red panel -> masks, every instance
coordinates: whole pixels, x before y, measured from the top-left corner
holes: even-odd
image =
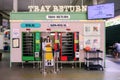
[[[76,45],[75,40],[77,40],[76,32],[74,32],[74,54],[76,51],[77,43]],[[75,60],[76,60],[75,56],[74,59]]]
[[[74,56],[74,61],[76,61],[77,60]]]
[[[62,32],[59,34],[61,34],[60,37],[60,57],[62,57]]]
[[[67,61],[67,56],[61,56],[61,61]]]
[[[76,46],[77,46],[75,42],[76,38],[77,40],[76,32],[74,32],[74,51],[76,51]]]
[[[56,51],[58,49],[57,44],[58,43],[55,43],[54,46],[54,50]],[[55,32],[55,38],[54,36],[56,42],[57,39],[57,32]]]

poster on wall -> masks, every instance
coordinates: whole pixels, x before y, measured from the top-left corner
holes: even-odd
[[[84,35],[100,35],[100,24],[95,23],[97,24],[93,23],[86,23],[88,24],[84,24]]]
[[[19,38],[13,38],[12,41],[12,47],[15,48],[19,48]]]
[[[91,48],[100,49],[100,36],[94,36],[96,37],[92,36],[85,36],[84,39],[84,47],[89,46]]]
[[[2,20],[2,25],[4,28],[8,28],[9,24],[9,20],[5,19]]]
[[[13,29],[13,35],[12,33],[13,38],[18,38],[20,34],[19,29]]]

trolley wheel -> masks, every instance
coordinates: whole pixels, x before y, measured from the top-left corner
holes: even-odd
[[[33,69],[35,69],[35,66],[33,66]]]
[[[57,69],[57,73],[58,72],[61,70]]]
[[[46,73],[48,72],[43,72],[44,75],[48,74]]]
[[[74,69],[74,66],[72,66],[72,69]]]
[[[61,66],[60,68],[62,69],[64,67]]]

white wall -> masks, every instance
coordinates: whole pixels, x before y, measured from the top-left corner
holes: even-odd
[[[3,49],[4,44],[3,43],[4,39],[3,41],[4,35],[0,34],[0,49]]]

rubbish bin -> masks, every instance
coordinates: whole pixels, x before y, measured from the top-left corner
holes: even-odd
[[[2,53],[0,53],[0,62],[2,59]]]

